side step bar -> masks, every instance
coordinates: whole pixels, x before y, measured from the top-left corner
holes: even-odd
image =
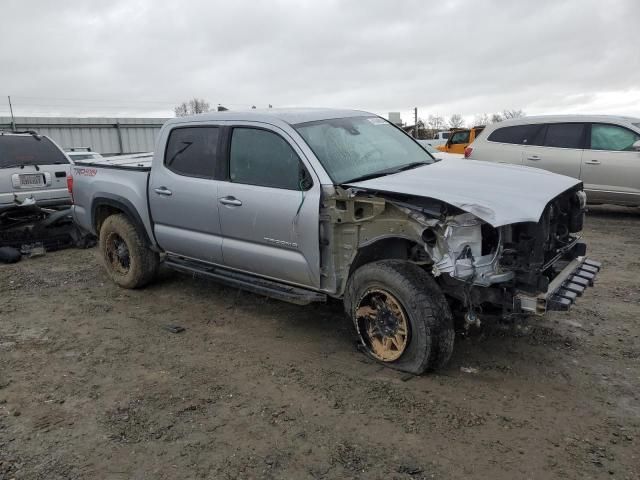
[[[168,256],[164,263],[170,268],[181,272],[204,277],[234,287],[254,293],[263,295],[298,305],[306,305],[315,302],[326,302],[327,295],[309,290],[250,275],[195,261],[172,256]]]

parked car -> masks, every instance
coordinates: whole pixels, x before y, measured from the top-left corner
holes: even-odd
[[[583,182],[589,204],[606,203],[631,206],[640,206],[640,118],[609,116],[558,115],[552,116],[526,117],[490,125],[486,129],[484,134],[465,150],[465,157],[470,159],[523,165],[547,170],[579,179]]]
[[[437,161],[402,130],[382,118],[366,112],[325,109],[263,110],[220,112],[170,119],[161,129],[153,159],[81,161],[73,167],[74,219],[82,228],[99,236],[99,250],[112,281],[125,288],[139,288],[153,280],[161,260],[169,267],[298,304],[323,301],[330,297],[342,299],[364,352],[392,368],[417,374],[446,365],[455,340],[452,312],[463,314],[469,324],[486,315],[508,316],[567,309],[593,280],[599,265],[585,258],[586,246],[580,239],[586,201],[579,180],[538,170],[478,162]]]
[[[19,133],[0,131],[0,210],[11,208],[26,202],[31,204],[36,203],[41,206],[71,205],[71,198],[67,188],[67,179],[70,174],[70,161],[60,147],[48,137],[39,135],[34,132]]]
[[[475,126],[471,128],[452,129],[449,137],[446,143],[437,147],[439,150],[447,153],[464,154],[465,148],[480,136],[485,127],[483,126]]]
[[[417,142],[421,144],[434,158],[442,160],[445,159],[463,159],[465,155],[461,154],[455,154],[443,152],[434,147],[430,144],[428,140],[417,140]]]
[[[435,137],[431,139],[422,140],[421,142],[425,142],[432,147],[436,147],[442,145],[446,143],[451,133],[448,129],[444,131],[440,131],[436,132]]]

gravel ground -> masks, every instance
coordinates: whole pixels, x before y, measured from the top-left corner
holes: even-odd
[[[166,271],[155,284],[141,291],[120,290],[107,279],[93,250],[65,250],[0,269],[0,479],[145,478],[438,479],[461,478],[597,478],[640,479],[640,261],[640,210],[595,206],[587,218],[586,236],[592,257],[604,263],[598,281],[569,313],[557,313],[506,330],[488,326],[481,335],[458,339],[450,366],[438,374],[409,378],[371,362],[355,350],[349,327],[338,303],[298,307]],[[180,324],[186,331],[176,334],[165,330],[167,324]]]

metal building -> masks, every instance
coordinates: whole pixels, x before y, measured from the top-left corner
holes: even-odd
[[[60,117],[15,117],[15,126],[17,130],[34,130],[43,135],[49,136],[64,149],[79,147],[90,147],[92,151],[98,152],[104,155],[117,155],[153,151],[156,138],[161,126],[169,119],[163,118],[82,118]],[[11,130],[11,117],[0,117],[0,129]]]

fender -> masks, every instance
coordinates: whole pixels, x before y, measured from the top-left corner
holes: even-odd
[[[91,224],[93,229],[93,233],[97,234],[96,221],[97,211],[99,207],[106,206],[112,207],[123,212],[131,220],[138,231],[143,237],[146,244],[154,250],[158,251],[157,245],[150,237],[139,214],[132,203],[127,199],[121,196],[109,193],[101,193],[100,196],[94,198],[91,207]]]

